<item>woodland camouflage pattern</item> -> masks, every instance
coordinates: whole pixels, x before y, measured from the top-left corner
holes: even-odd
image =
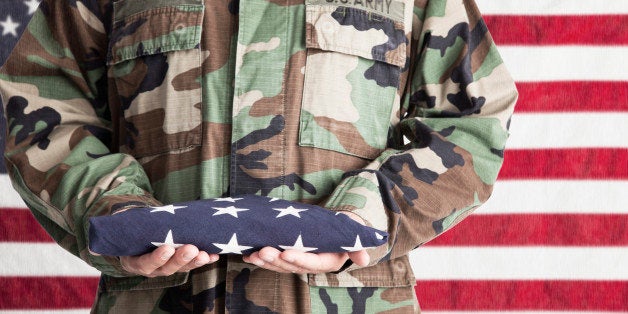
[[[0,75],[0,88],[8,124],[6,162],[14,185],[41,224],[61,246],[104,273],[93,312],[129,313],[196,312],[332,313],[365,312],[408,313],[419,311],[413,288],[415,280],[406,254],[458,223],[488,198],[502,162],[509,121],[518,93],[472,0],[245,0],[44,0]],[[243,262],[240,256],[223,256],[220,262],[183,274],[158,278],[128,277],[115,257],[90,255],[86,242],[87,218],[134,206],[145,207],[206,198],[245,194],[257,194],[322,205],[332,210],[355,212],[372,226],[390,233],[388,244],[369,251],[373,265],[365,268],[349,267],[342,272],[307,276],[274,273]]]

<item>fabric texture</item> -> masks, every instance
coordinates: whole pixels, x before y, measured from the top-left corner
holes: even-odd
[[[327,252],[350,252],[385,244],[388,237],[386,233],[364,226],[339,212],[335,213],[314,205],[309,205],[277,199],[248,195],[250,196],[211,199],[150,208],[128,208],[108,216],[92,217],[89,221],[89,250],[94,253],[115,256],[133,256],[147,253],[162,245],[180,246],[184,244],[193,244],[203,251],[219,254],[241,254],[246,255],[270,245],[280,250],[291,249],[314,253]]]
[[[625,266],[628,262],[628,214],[625,210],[628,203],[628,152],[623,130],[628,104],[627,71],[623,66],[626,53],[613,53],[627,49],[628,1],[597,2],[592,0],[572,1],[544,1],[487,0],[478,2],[496,44],[508,47],[500,50],[517,83],[520,95],[511,128],[517,149],[506,150],[504,167],[490,201],[455,228],[414,251],[410,256],[417,280],[416,292],[425,313],[447,312],[462,313],[497,312],[556,313],[628,313],[628,279]],[[9,312],[45,313],[56,312],[89,313],[99,281],[99,272],[55,245],[12,188],[5,170],[0,165],[0,244],[3,248],[0,264],[0,309]],[[19,34],[23,31],[36,0],[0,0],[0,55],[7,56]],[[323,287],[309,291],[315,296],[326,294],[335,299],[341,298],[333,288]],[[373,297],[355,306],[359,309],[383,310]],[[355,289],[346,298],[377,293],[375,289]],[[400,298],[411,299],[405,286],[388,292]],[[312,307],[324,311],[332,306],[320,299]],[[353,302],[344,302],[338,311],[353,311]],[[590,147],[591,136],[597,144],[605,143],[606,147]],[[594,125],[595,132],[582,132],[583,128]],[[0,130],[4,130],[7,122],[0,118]],[[529,136],[539,130],[544,133],[542,137]],[[547,146],[539,147],[540,138],[547,141]],[[0,142],[6,137],[2,131]]]
[[[502,163],[509,122],[518,94],[473,1],[454,2],[449,0],[368,2],[274,1],[197,1],[86,0],[82,1],[44,1],[0,73],[0,90],[8,123],[5,157],[13,185],[37,219],[57,243],[103,273],[94,311],[140,312],[189,308],[219,312],[258,310],[292,313],[310,313],[312,304],[376,303],[394,312],[419,311],[412,293],[415,280],[407,254],[450,229],[488,199]],[[367,225],[388,234],[386,244],[367,250],[372,264],[365,267],[351,266],[341,272],[300,276],[274,273],[243,262],[239,255],[230,255],[197,271],[165,278],[131,277],[114,256],[89,253],[89,219],[133,207],[156,207],[177,203],[241,195],[259,195],[320,206],[332,211],[349,211],[361,217]],[[334,293],[311,293],[310,286],[334,287]],[[371,287],[373,291],[356,294],[357,287]],[[389,295],[393,291],[403,299]]]

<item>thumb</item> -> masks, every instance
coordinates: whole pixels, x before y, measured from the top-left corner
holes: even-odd
[[[368,265],[370,261],[370,257],[367,252],[366,250],[359,250],[361,251],[350,252],[348,253],[349,257],[350,260],[357,265],[361,267],[363,267],[368,266]]]

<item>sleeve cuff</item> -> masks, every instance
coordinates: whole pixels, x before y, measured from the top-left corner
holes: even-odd
[[[383,202],[378,179],[375,171],[363,171],[353,175],[344,178],[325,203],[324,207],[334,211],[342,212],[344,211],[353,213],[363,219],[366,225],[389,233],[388,243],[378,247],[367,249],[370,259],[368,267],[376,264],[389,253],[394,242],[394,234],[391,234],[389,226],[390,214]],[[338,272],[355,270],[361,267],[348,260]]]

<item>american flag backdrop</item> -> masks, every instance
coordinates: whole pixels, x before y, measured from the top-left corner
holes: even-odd
[[[628,312],[628,0],[478,0],[478,4],[505,61],[517,83],[521,95],[512,122],[505,163],[491,200],[458,226],[411,254],[417,280],[417,294],[424,313],[508,312],[513,313],[587,313]],[[94,296],[99,273],[58,247],[39,226],[11,187],[4,167],[0,166],[0,313],[87,313]],[[38,0],[0,0],[0,65],[4,60],[35,9]],[[5,124],[1,122],[0,143],[3,139]]]

